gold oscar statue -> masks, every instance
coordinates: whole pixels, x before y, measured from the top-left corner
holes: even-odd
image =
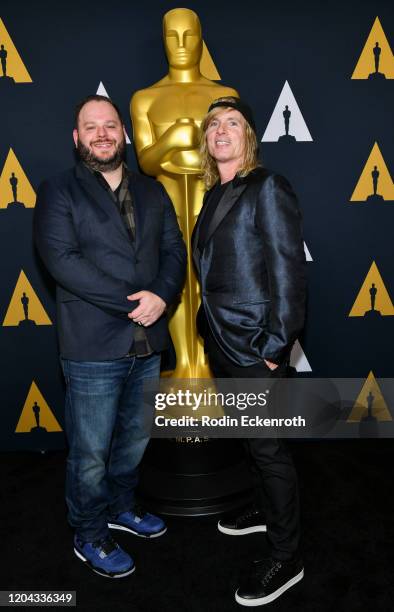
[[[200,126],[211,102],[218,97],[239,95],[234,89],[222,86],[204,77],[200,70],[203,42],[199,18],[192,10],[181,8],[171,10],[164,15],[163,26],[164,43],[170,71],[164,78],[147,88],[136,92],[131,100],[130,109],[134,133],[134,142],[140,166],[145,173],[155,177],[162,183],[173,202],[188,251],[188,263],[185,287],[180,303],[170,321],[170,329],[177,355],[176,369],[170,374],[175,378],[207,378],[211,375],[195,325],[195,319],[199,303],[199,290],[192,263],[190,241],[193,228],[202,203],[203,195],[203,183],[199,177],[200,169],[199,148]]]

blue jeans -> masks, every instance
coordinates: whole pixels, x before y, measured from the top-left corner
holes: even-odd
[[[138,481],[138,468],[149,439],[154,413],[153,403],[148,405],[143,402],[143,382],[149,378],[158,379],[160,370],[160,355],[152,355],[144,358],[127,357],[113,361],[95,362],[61,360],[66,383],[65,427],[69,445],[66,476],[66,497],[69,513],[69,521],[79,538],[84,541],[94,542],[108,535],[107,518],[130,509],[134,503],[135,488]]]

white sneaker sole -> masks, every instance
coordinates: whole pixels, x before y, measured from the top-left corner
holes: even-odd
[[[300,573],[295,576],[282,586],[274,592],[269,595],[268,596],[254,599],[249,599],[243,598],[238,595],[238,590],[235,594],[235,599],[238,604],[248,607],[253,607],[263,605],[270,603],[279,597],[287,590],[293,586],[300,581],[301,581],[304,576],[304,569],[302,569]]]
[[[159,537],[164,534],[167,530],[167,526],[162,530],[156,533],[150,534],[142,534],[137,532],[133,530],[128,527],[118,524],[108,523],[108,527],[112,529],[118,530],[125,531],[132,534],[146,539],[150,539],[154,538]]]
[[[74,546],[74,552],[77,557],[89,566],[89,568],[93,570],[93,571],[101,576],[108,578],[122,578],[127,576],[131,574],[135,571],[135,565],[133,565],[131,569],[129,571],[123,572],[119,574],[110,575],[101,571],[90,563],[87,558],[85,558]]]
[[[219,531],[225,534],[230,535],[238,536],[239,535],[244,535],[259,532],[266,532],[267,530],[266,525],[258,525],[246,528],[240,529],[234,529],[222,526],[219,521],[217,526]]]

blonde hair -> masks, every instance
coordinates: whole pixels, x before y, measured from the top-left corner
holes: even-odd
[[[206,189],[210,189],[219,179],[219,174],[216,161],[209,153],[207,143],[206,133],[210,123],[214,117],[223,112],[235,109],[232,107],[223,107],[214,107],[204,118],[201,125],[200,153],[201,161],[201,178],[203,179]],[[257,155],[258,151],[257,139],[255,132],[245,118],[244,122],[245,132],[244,155],[241,168],[237,171],[237,176],[241,177],[245,177],[254,169],[260,165]],[[218,102],[234,101],[234,97],[223,97],[213,101]]]

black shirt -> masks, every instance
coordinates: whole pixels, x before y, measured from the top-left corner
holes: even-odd
[[[218,183],[214,187],[208,197],[206,204],[205,203],[206,210],[203,221],[200,228],[199,233],[198,248],[201,254],[205,246],[206,240],[209,227],[217,207],[227,188],[231,181],[222,184]]]

